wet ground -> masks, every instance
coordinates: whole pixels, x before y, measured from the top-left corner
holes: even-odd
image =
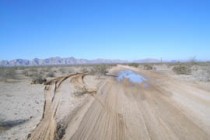
[[[119,72],[117,76],[117,80],[120,81],[124,81],[122,80],[128,79],[130,82],[135,83],[142,83],[147,80],[141,75],[133,71],[129,70],[122,70],[124,71]]]

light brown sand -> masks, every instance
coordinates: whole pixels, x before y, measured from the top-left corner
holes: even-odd
[[[87,76],[84,74],[71,75],[67,77],[58,78],[47,86],[45,92],[45,97],[46,101],[44,115],[42,120],[38,126],[31,134],[29,138],[31,140],[51,140],[55,139],[74,140],[118,140],[129,139],[133,140],[168,139],[181,139],[196,140],[200,139],[205,140],[209,139],[210,133],[210,94],[209,90],[203,89],[185,81],[177,80],[167,75],[151,71],[146,71],[123,66],[114,67],[110,72],[111,76],[115,74],[119,71],[125,69],[131,69],[139,73],[147,78],[146,83],[140,84],[132,84],[127,81],[119,82],[113,77],[98,78],[94,76]],[[85,95],[81,97],[73,97],[72,95],[83,92],[84,90]],[[74,108],[69,107],[75,101]],[[68,98],[72,99],[71,103],[68,102]],[[76,103],[77,98],[82,99]]]
[[[195,80],[193,76],[189,75],[176,75],[165,65],[160,65],[156,66],[156,70],[149,71],[132,67],[120,65],[111,69],[108,74],[109,76],[99,76],[84,74],[86,73],[73,74],[56,78],[50,82],[46,86],[42,85],[31,85],[31,79],[25,79],[18,81],[14,81],[0,82],[0,139],[5,140],[23,140],[27,139],[32,140],[52,140],[56,139],[71,140],[142,140],[158,139],[163,140],[165,139],[208,140],[210,136],[210,91],[209,82],[203,82]],[[113,75],[115,75],[120,71],[126,69],[133,70],[147,78],[146,82],[142,84],[134,84],[126,81],[118,82]]]

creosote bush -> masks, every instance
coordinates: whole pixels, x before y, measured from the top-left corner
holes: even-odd
[[[43,84],[47,82],[48,81],[44,78],[40,76],[39,77],[33,78],[31,85],[32,84]]]
[[[53,73],[52,71],[48,73],[47,76],[48,77],[55,77],[54,71]]]
[[[130,63],[129,66],[136,67],[136,68],[140,65],[137,63]]]
[[[80,72],[85,73],[89,72],[88,68],[84,67],[83,66],[80,70]]]
[[[109,66],[104,64],[100,64],[102,65],[97,65],[93,66],[93,67],[90,72],[90,74],[95,74],[102,75],[106,75],[106,74],[108,71]]]
[[[191,67],[188,65],[176,65],[178,66],[174,66],[172,70],[177,74],[179,74],[190,75],[191,73]]]
[[[66,73],[66,70],[64,68],[60,68],[59,70],[62,74]]]
[[[0,70],[0,78],[3,79],[17,79],[17,75],[16,70],[14,67],[9,68],[1,67]]]
[[[144,67],[145,70],[153,70],[153,66],[149,64],[145,64]]]

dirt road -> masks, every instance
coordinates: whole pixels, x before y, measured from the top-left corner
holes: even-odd
[[[167,75],[148,71],[139,70],[128,67],[119,66],[111,69],[109,75],[115,75],[120,71],[127,69],[135,71],[145,77],[146,81],[142,83],[132,83],[127,80],[119,81],[114,77],[111,76],[99,77],[83,74],[76,74],[58,78],[48,83],[45,89],[45,106],[43,116],[43,118],[39,124],[28,137],[29,140],[52,140],[56,139],[69,140],[153,140],[173,140],[177,139],[178,140],[206,140],[210,139],[210,90],[202,88],[195,84],[185,82],[176,80]]]

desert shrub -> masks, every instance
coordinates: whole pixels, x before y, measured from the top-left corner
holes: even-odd
[[[29,70],[29,71],[34,73],[38,72],[38,69],[35,67],[31,67]]]
[[[60,68],[59,70],[62,74],[66,73],[66,70],[64,68]]]
[[[49,67],[44,67],[43,66],[42,71],[47,73],[47,72],[51,71],[51,68]]]
[[[28,77],[37,77],[39,74],[39,72],[37,68],[33,67],[31,67],[31,68],[23,70],[22,73],[24,75]]]
[[[176,66],[175,66],[171,69],[177,74],[183,74],[187,75],[191,74],[191,67],[188,65],[178,65]]]
[[[43,84],[47,82],[48,81],[44,78],[40,76],[32,79],[32,83],[30,84]]]
[[[206,65],[202,65],[204,66],[199,66],[197,70],[198,71],[193,71],[192,67],[191,70],[192,71],[191,74],[199,80],[201,81],[208,82],[210,81],[210,67]]]
[[[55,75],[53,71],[52,71],[48,73],[47,76],[48,77],[55,77]]]
[[[39,70],[35,70],[27,69],[23,71],[22,70],[22,74],[27,77],[30,77],[35,78],[39,76],[41,74],[37,71]]]
[[[3,67],[1,68],[0,69],[0,78],[3,79],[17,79],[17,75],[16,70],[15,68],[7,68]]]
[[[28,70],[23,70],[22,73],[23,75],[28,77],[29,75],[30,77],[30,74]]]
[[[55,135],[55,139],[58,140],[62,139],[65,134],[66,126],[67,125],[63,122],[59,122],[58,124],[57,122],[56,134]]]
[[[80,70],[80,72],[85,73],[89,72],[89,71],[86,67],[82,67]]]
[[[74,69],[70,69],[69,68],[68,73],[74,73],[76,71]]]
[[[144,67],[145,70],[153,70],[153,66],[149,64],[145,64]]]
[[[104,64],[100,65],[97,65],[93,66],[93,67],[90,72],[90,74],[96,74],[101,75],[105,75],[108,71],[109,66]]]
[[[130,63],[129,66],[136,67],[136,68],[140,65],[137,63]]]
[[[45,73],[42,68],[39,72],[39,75],[45,75]]]
[[[207,72],[207,81],[210,81],[210,69],[208,69]]]

